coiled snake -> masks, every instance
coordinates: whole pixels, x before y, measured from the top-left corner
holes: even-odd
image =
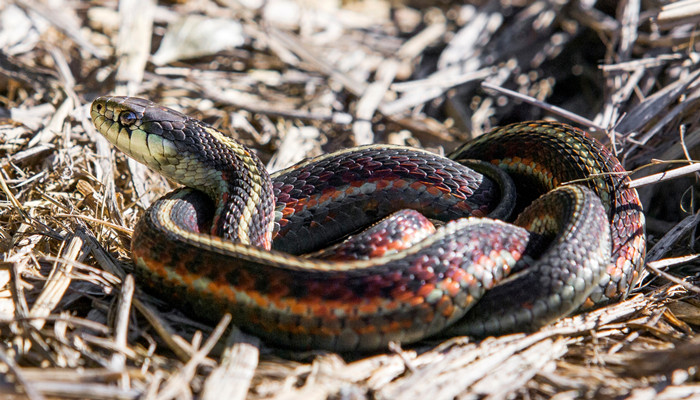
[[[155,201],[137,224],[131,244],[139,283],[193,314],[210,321],[229,311],[239,326],[278,345],[344,351],[382,349],[391,341],[410,343],[442,331],[480,336],[535,329],[580,308],[624,298],[638,277],[645,251],[644,217],[636,190],[624,187],[629,178],[610,151],[582,131],[561,123],[527,122],[499,128],[457,148],[447,159],[423,150],[378,144],[348,149],[305,161],[270,177],[261,162],[247,147],[200,121],[146,100],[126,97],[101,97],[92,102],[91,115],[96,128],[124,153],[185,186]],[[352,238],[346,248],[372,248],[366,254],[340,260],[298,255],[316,250],[404,208],[447,222],[409,246],[381,251],[368,238],[402,235],[411,230],[385,221]],[[513,207],[518,215],[513,224],[483,217],[495,209],[495,216],[506,218]],[[403,212],[398,220],[423,218]],[[512,195],[512,185],[502,171],[511,176],[517,195]]]

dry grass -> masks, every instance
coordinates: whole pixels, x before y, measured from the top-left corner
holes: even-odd
[[[0,391],[29,398],[334,398],[339,399],[384,398],[676,398],[700,396],[696,367],[700,346],[694,330],[700,323],[695,242],[697,153],[700,146],[700,77],[697,23],[700,19],[700,2],[599,2],[490,1],[471,4],[373,0],[340,2],[230,0],[86,2],[19,0],[0,3],[0,240],[2,255],[0,282]],[[464,338],[422,343],[373,355],[302,354],[271,348],[244,333],[202,325],[140,292],[130,275],[129,232],[147,204],[171,188],[167,181],[116,153],[93,129],[86,111],[91,99],[106,93],[138,95],[179,108],[235,135],[257,150],[270,169],[278,169],[307,157],[362,143],[387,142],[450,150],[467,138],[508,122],[549,117],[572,121],[591,130],[615,150],[638,184],[647,215],[650,252],[643,282],[628,300],[584,315],[572,317],[530,335],[516,335],[474,342]],[[526,97],[518,100],[506,88]]]

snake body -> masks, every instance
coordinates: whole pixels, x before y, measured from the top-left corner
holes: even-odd
[[[274,343],[285,346],[345,351],[381,349],[391,341],[410,343],[442,331],[480,335],[535,329],[585,305],[616,300],[625,296],[638,275],[645,249],[643,213],[636,192],[623,186],[628,179],[618,161],[604,147],[580,130],[561,124],[537,122],[508,126],[458,148],[448,159],[423,150],[378,144],[345,150],[308,160],[270,177],[250,149],[202,122],[145,100],[125,97],[101,97],[92,102],[91,115],[96,128],[123,152],[185,186],[157,200],[137,224],[132,240],[132,254],[141,284],[193,314],[210,321],[229,311],[238,325]],[[410,246],[379,255],[338,260],[298,255],[315,250],[401,209],[415,209],[429,217],[447,222]],[[515,203],[500,170],[513,174],[519,200]],[[513,225],[483,216],[506,218],[513,206],[519,214]],[[469,161],[479,173],[461,164],[476,157],[497,168]],[[367,237],[392,229],[379,224]],[[564,185],[594,175],[582,185]]]

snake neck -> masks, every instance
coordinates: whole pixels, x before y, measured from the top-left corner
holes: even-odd
[[[216,202],[216,209],[214,218],[212,222],[212,235],[222,237],[239,243],[248,244],[266,249],[271,249],[274,215],[274,197],[272,183],[266,170],[259,159],[255,155],[251,157],[237,160],[240,164],[247,164],[247,168],[229,168],[220,170],[220,181],[209,191],[204,191]]]
[[[176,168],[170,177],[182,184],[205,192],[217,204],[211,227],[211,234],[239,243],[251,245],[267,249],[271,247],[274,216],[274,195],[271,180],[267,171],[261,160],[247,147],[212,127],[187,116],[185,122],[186,140],[174,142],[181,155],[183,168]]]

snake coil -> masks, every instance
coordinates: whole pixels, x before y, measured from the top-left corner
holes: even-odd
[[[229,311],[239,326],[281,346],[349,351],[382,349],[391,341],[410,343],[446,330],[453,334],[487,335],[535,329],[578,309],[624,298],[637,279],[645,252],[644,218],[637,192],[624,186],[629,179],[613,154],[581,130],[553,122],[528,122],[502,127],[462,146],[446,158],[418,149],[377,144],[344,150],[308,160],[271,176],[250,149],[202,122],[143,99],[124,97],[101,97],[92,102],[91,115],[96,129],[127,155],[185,186],[155,201],[136,226],[131,250],[140,284],[200,318],[212,320]],[[367,238],[385,242],[410,230],[390,222],[377,224],[365,233],[353,236],[344,248],[370,248],[364,254],[340,260],[298,255],[313,251],[406,208],[446,223],[413,241],[411,245],[381,250]],[[512,208],[518,215],[512,225],[489,217],[506,217]],[[403,222],[421,219],[412,213],[395,216]]]

